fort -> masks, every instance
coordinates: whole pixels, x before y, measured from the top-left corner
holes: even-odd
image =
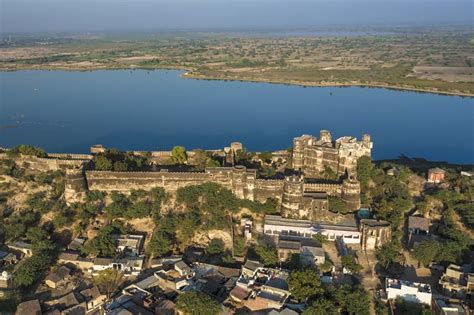
[[[294,139],[293,153],[288,153],[287,158],[292,161],[287,174],[281,179],[267,179],[259,178],[257,169],[253,169],[237,164],[236,155],[243,147],[241,143],[235,142],[222,150],[207,151],[223,158],[225,166],[205,168],[205,171],[195,172],[181,171],[177,172],[162,168],[149,171],[125,172],[94,170],[92,166],[94,155],[103,153],[106,149],[100,145],[92,146],[90,155],[66,154],[50,154],[45,158],[30,156],[20,156],[16,161],[26,163],[32,168],[45,171],[62,169],[66,171],[65,199],[68,204],[83,200],[88,190],[128,192],[134,189],[149,190],[159,186],[172,193],[181,187],[206,183],[216,183],[228,188],[239,198],[263,202],[270,198],[279,200],[283,217],[316,221],[317,213],[328,209],[328,197],[339,197],[345,201],[349,211],[360,209],[360,184],[356,177],[357,158],[365,155],[370,156],[372,147],[370,136],[364,134],[361,142],[352,137],[344,137],[332,141],[330,132],[322,130],[319,141],[315,136],[304,135]],[[159,163],[172,156],[170,151],[149,152],[153,163]],[[332,181],[322,180],[320,174],[329,168],[337,175],[337,179]],[[275,155],[280,158],[284,157],[284,151],[276,151]],[[6,153],[1,153],[0,158],[5,157]],[[190,160],[194,154],[189,154]]]

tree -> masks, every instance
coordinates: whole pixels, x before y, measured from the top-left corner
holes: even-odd
[[[177,164],[185,164],[187,161],[187,154],[185,148],[181,146],[174,146],[171,152],[171,159],[172,163]]]
[[[261,262],[266,266],[272,266],[277,265],[279,261],[277,253],[275,249],[267,246],[262,245],[258,245],[255,249],[256,254],[259,256]]]
[[[376,253],[376,257],[379,263],[387,270],[391,263],[392,264],[399,261],[400,257],[400,253],[401,247],[399,241],[392,240],[390,243],[385,244],[381,247],[377,249]]]
[[[341,198],[339,197],[330,197],[329,200],[329,210],[333,212],[344,214],[347,213],[347,205],[345,201]]]
[[[343,285],[335,291],[334,296],[334,300],[336,304],[340,306],[340,313],[347,313],[353,315],[370,315],[370,300],[368,294],[364,291],[362,287],[353,288],[348,285]]]
[[[179,295],[177,300],[176,305],[178,309],[186,314],[201,315],[220,314],[222,311],[220,304],[209,296],[204,293],[193,291],[188,291]]]
[[[123,280],[123,273],[117,270],[112,268],[108,268],[99,272],[98,275],[93,278],[94,283],[101,291],[106,293],[107,298],[110,298],[111,294],[118,289],[121,284]]]
[[[116,252],[116,246],[115,242],[111,239],[110,234],[113,232],[114,228],[110,226],[105,226],[98,232],[97,236],[87,241],[81,248],[81,252],[86,253],[84,254],[95,256],[95,257],[100,256],[113,256]]]
[[[362,266],[358,264],[355,260],[354,256],[348,254],[341,257],[341,262],[342,266],[348,270],[353,273],[357,273],[361,271],[362,267]]]
[[[322,297],[316,300],[307,308],[303,311],[303,315],[336,315],[340,314],[335,304],[330,300],[326,298]]]
[[[266,152],[262,152],[258,155],[259,159],[265,163],[271,162],[273,155],[271,152],[265,151]]]
[[[93,162],[94,162],[94,166],[96,170],[104,171],[108,171],[112,170],[113,166],[112,161],[107,158],[107,157],[101,155],[97,155],[99,156],[94,157]]]
[[[128,170],[128,164],[122,161],[117,161],[113,163],[113,170],[117,172],[124,172]]]
[[[148,246],[148,250],[150,251],[152,257],[161,256],[165,255],[171,251],[171,242],[167,236],[166,235],[166,234],[160,231],[155,231],[155,232],[152,237]]]
[[[321,284],[319,276],[315,269],[308,269],[304,270],[296,270],[291,273],[288,279],[288,284],[290,292],[296,299],[301,300],[305,300],[314,298],[322,294],[325,291],[321,288]]]
[[[438,254],[442,249],[442,248],[439,242],[434,240],[427,240],[419,243],[415,246],[412,254],[414,258],[425,267],[429,265],[429,263],[433,261]]]
[[[372,162],[371,158],[368,156],[363,156],[358,159],[357,164],[357,177],[361,184],[361,188],[365,190],[367,189],[369,180],[371,179],[374,173],[374,165]]]
[[[356,290],[348,294],[347,299],[348,302],[345,305],[346,310],[349,314],[354,315],[361,315],[370,314],[370,300],[368,294],[361,288],[357,288]]]
[[[225,250],[225,246],[223,240],[219,238],[213,238],[208,245],[206,250],[207,252],[208,253],[212,255],[215,254],[220,254],[224,252]]]

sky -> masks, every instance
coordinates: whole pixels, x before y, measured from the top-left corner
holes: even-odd
[[[473,24],[473,0],[126,0],[0,0],[0,33],[36,32],[119,31],[225,28],[264,28],[353,26],[435,24]]]

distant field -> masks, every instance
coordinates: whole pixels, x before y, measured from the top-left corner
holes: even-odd
[[[470,29],[459,28],[455,29],[446,28],[433,30],[417,29],[398,30],[387,35],[341,36],[332,37],[311,35],[303,37],[247,36],[243,34],[208,33],[192,34],[171,34],[151,36],[103,36],[66,38],[60,37],[5,39],[0,45],[0,70],[37,69],[55,69],[78,70],[128,68],[179,68],[188,70],[187,77],[221,79],[248,80],[313,85],[372,85],[469,95],[474,95],[474,32]]]

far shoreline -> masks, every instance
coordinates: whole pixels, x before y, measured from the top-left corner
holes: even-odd
[[[120,70],[121,71],[132,71],[136,70],[149,71],[156,71],[177,70],[184,71],[178,76],[184,79],[206,80],[215,81],[231,81],[238,82],[261,83],[295,86],[306,87],[329,87],[342,88],[349,87],[372,88],[377,88],[398,91],[403,91],[433,94],[443,96],[456,96],[461,97],[474,98],[474,94],[458,92],[442,91],[436,91],[428,89],[424,89],[408,87],[403,87],[380,83],[347,83],[335,82],[317,83],[308,81],[288,80],[274,80],[247,78],[230,78],[209,76],[193,73],[194,69],[177,66],[166,66],[164,67],[155,67],[151,68],[143,67],[106,67],[100,68],[96,67],[86,68],[64,68],[60,67],[54,68],[44,68],[40,67],[36,68],[30,68],[0,69],[0,72],[33,71],[54,71],[77,72],[110,71]]]

